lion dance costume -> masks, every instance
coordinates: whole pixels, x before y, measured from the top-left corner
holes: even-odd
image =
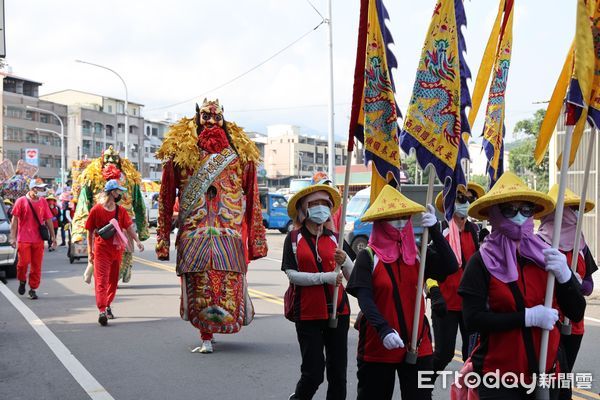
[[[248,261],[267,256],[267,247],[259,198],[256,169],[260,158],[257,147],[236,124],[223,121],[223,110],[218,101],[205,101],[201,108],[196,105],[196,119],[184,118],[170,128],[156,157],[163,161],[163,171],[159,202],[157,257],[161,260],[168,260],[174,209],[177,198],[179,205],[179,213],[176,223],[178,230],[175,245],[177,251],[176,272],[181,277],[182,291],[180,312],[182,318],[201,331],[202,347],[194,350],[204,353],[212,352],[211,340],[213,333],[236,333],[253,318],[253,308],[247,293],[246,274]]]
[[[141,176],[130,160],[120,157],[117,151],[111,146],[103,152],[103,156],[92,161],[80,174],[73,186],[75,198],[78,198],[76,209],[72,224],[72,241],[76,243],[86,240],[87,233],[85,226],[90,210],[97,201],[97,196],[102,193],[106,182],[112,179],[117,179],[127,189],[118,205],[125,208],[135,224],[139,238],[143,241],[149,238],[148,225],[144,200],[140,188]],[[128,246],[123,255],[120,271],[120,279],[127,283],[130,279],[133,260],[133,246]],[[89,259],[84,278],[88,284],[93,274],[93,260]],[[77,187],[80,193],[75,192]]]

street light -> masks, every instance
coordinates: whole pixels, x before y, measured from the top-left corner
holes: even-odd
[[[30,106],[26,106],[27,109],[35,110],[35,111],[47,113],[52,115],[59,121],[61,128],[61,132],[59,133],[55,131],[47,129],[39,128],[34,129],[37,131],[41,131],[53,133],[59,136],[61,141],[61,186],[64,187],[66,182],[65,181],[65,167],[66,161],[65,163],[64,134],[64,125],[61,118],[55,113],[51,111],[44,109],[36,107]]]
[[[35,130],[39,132],[43,132],[52,133],[60,137],[61,143],[61,185],[64,189],[65,183],[65,170],[64,149],[64,136],[62,135],[58,132],[53,130],[41,128],[35,128]]]
[[[128,117],[128,89],[126,84],[123,78],[117,72],[110,68],[97,64],[81,60],[75,60],[76,62],[90,65],[107,70],[113,73],[120,79],[124,86],[125,90],[125,140],[124,144],[125,148],[125,158],[128,158],[129,145],[128,134],[129,136]]]

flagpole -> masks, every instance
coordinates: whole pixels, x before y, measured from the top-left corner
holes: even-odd
[[[564,199],[567,182],[567,176],[573,135],[574,125],[567,125],[564,145],[562,153],[559,187],[554,219],[554,226],[552,242],[552,247],[558,249],[560,237],[564,206]],[[546,369],[550,331],[542,329],[540,354],[539,361],[539,374],[546,374]],[[545,297],[544,306],[551,309],[554,295],[555,277],[553,273],[548,273]],[[536,400],[549,400],[549,388],[540,385],[542,380],[538,379],[538,386],[536,390]]]
[[[347,156],[347,160],[344,183],[341,211],[339,232],[338,239],[338,249],[343,251],[346,217],[346,213],[348,200],[349,186],[353,150],[348,149]],[[339,287],[337,284],[334,288],[332,297],[333,309],[329,319],[329,328],[337,328],[337,302]],[[335,272],[339,273],[342,267],[336,264]]]
[[[427,247],[429,239],[429,233],[428,228],[424,228],[421,239],[421,249],[420,262],[415,300],[412,329],[411,342],[405,357],[405,362],[412,365],[416,364],[418,356],[417,342],[418,336],[418,331],[420,319],[421,304],[423,295],[423,287],[426,259],[427,251]],[[433,193],[435,174],[434,168],[431,164],[423,170],[429,170],[427,196],[426,197],[426,206],[432,203],[433,199]]]
[[[328,165],[328,173],[331,180],[335,183],[335,162],[336,152],[334,138],[334,81],[333,58],[332,20],[332,0],[328,0],[328,12],[326,20],[328,28],[328,41],[329,63],[329,102],[328,107],[329,111],[328,145],[329,156]]]
[[[593,156],[593,149],[597,132],[597,129],[593,129],[589,140],[587,157],[581,194],[579,208],[579,212],[577,220],[575,238],[573,248],[571,266],[572,273],[575,273],[577,269],[578,254],[580,249],[580,240],[584,215],[585,213],[586,197],[589,179],[589,175],[591,168],[591,160]],[[571,335],[572,326],[568,317],[565,317],[561,328],[561,334],[566,335]]]

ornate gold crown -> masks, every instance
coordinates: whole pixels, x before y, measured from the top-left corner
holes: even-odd
[[[212,100],[208,100],[205,98],[203,102],[201,107],[197,108],[197,112],[201,113],[202,112],[213,113],[222,115],[224,111],[223,107],[220,104],[218,99]]]
[[[119,152],[118,151],[114,149],[112,145],[110,145],[109,148],[104,151],[103,155],[106,156],[119,156]]]

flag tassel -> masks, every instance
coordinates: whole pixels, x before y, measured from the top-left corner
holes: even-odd
[[[577,219],[576,229],[571,266],[571,270],[575,273],[577,268],[578,255],[580,248],[580,242],[583,220],[584,214],[581,210],[585,210],[587,190],[589,179],[589,175],[591,168],[591,162],[593,155],[593,151],[595,140],[597,133],[597,129],[594,129],[590,135],[585,170],[579,207],[580,212],[579,213]],[[566,335],[571,335],[571,328],[572,326],[568,317],[565,317],[561,330],[561,334]]]
[[[411,338],[411,342],[406,355],[405,360],[407,364],[415,365],[418,358],[418,350],[417,345],[418,335],[418,331],[420,319],[421,304],[423,293],[423,286],[426,260],[427,250],[427,246],[429,239],[429,232],[427,228],[422,231],[423,233],[421,239],[421,248],[420,261],[417,285],[416,297],[413,318],[413,322]],[[433,203],[433,194],[435,174],[435,169],[430,163],[428,166],[429,170],[427,195],[426,198],[426,205]]]

